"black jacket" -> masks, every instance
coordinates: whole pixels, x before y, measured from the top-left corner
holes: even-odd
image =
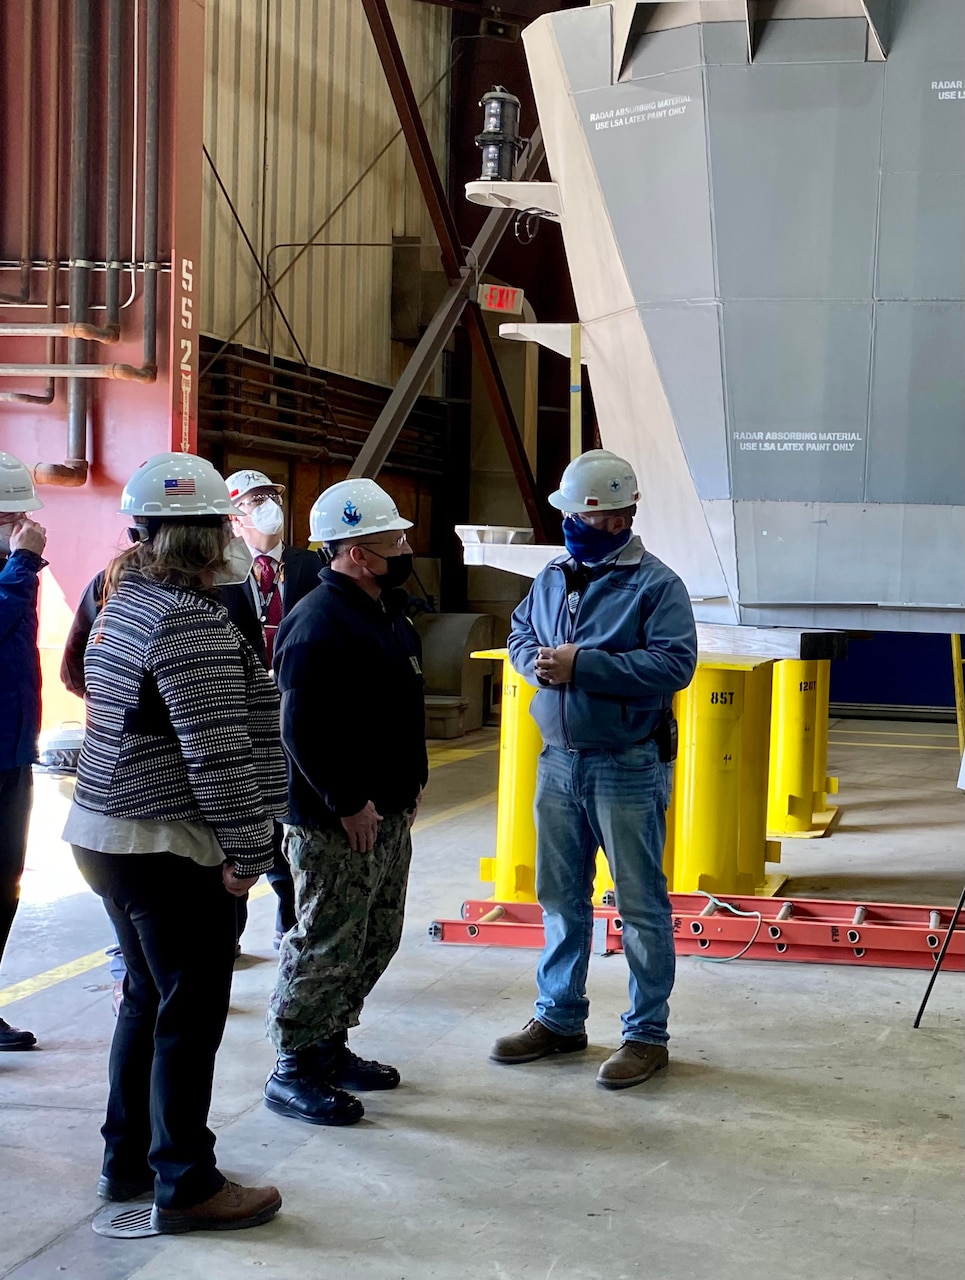
[[[85,696],[84,657],[88,638],[94,622],[102,607],[105,574],[103,570],[88,584],[79,603],[66,641],[60,674],[64,684],[69,691],[81,697]],[[285,546],[282,555],[284,570],[283,615],[287,615],[297,602],[317,585],[322,562],[316,552]],[[227,612],[229,618],[256,652],[263,665],[267,665],[263,632],[255,609],[249,583],[221,587],[219,597]]]
[[[376,601],[346,575],[324,568],[318,589],[300,602],[280,626],[275,647],[275,676],[282,695],[282,739],[289,765],[289,822],[302,826],[333,826],[340,817],[357,814],[370,799],[382,815],[411,809],[428,776],[421,646],[418,635],[404,611],[406,596],[402,588],[387,592]]]

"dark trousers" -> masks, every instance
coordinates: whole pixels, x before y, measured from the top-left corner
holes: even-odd
[[[275,822],[273,839],[274,849],[274,863],[266,877],[276,896],[277,901],[275,931],[280,934],[285,934],[294,926],[296,919],[294,882],[289,864],[283,850],[283,826]],[[237,916],[236,935],[239,940],[247,923],[248,911],[247,896],[235,899]]]
[[[108,1110],[102,1132],[105,1142],[103,1173],[114,1180],[135,1180],[155,1174],[155,1201],[162,1208],[186,1208],[207,1199],[224,1185],[214,1157],[215,1137],[207,1126],[216,1053],[221,1041],[229,1005],[235,938],[235,901],[223,887],[221,867],[204,868],[187,858],[169,854],[109,855],[73,846],[76,862],[88,885],[104,900],[127,965],[124,994],[110,1052]]]
[[[19,768],[0,770],[0,959],[3,954],[19,901],[19,887],[24,867],[32,788],[31,766],[26,765]]]
[[[298,922],[282,943],[275,989],[269,1001],[268,1033],[278,1053],[292,1053],[338,1037],[358,1025],[363,1003],[398,949],[402,932],[407,880],[411,856],[410,813],[386,813],[380,824],[374,849],[368,854],[353,852],[342,827],[321,829],[289,827],[285,842],[296,886]]]

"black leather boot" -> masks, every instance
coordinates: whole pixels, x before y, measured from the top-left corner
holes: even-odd
[[[400,1074],[395,1067],[372,1060],[362,1059],[350,1050],[347,1043],[347,1031],[339,1036],[316,1046],[314,1051],[318,1054],[318,1071],[333,1085],[356,1091],[392,1090],[400,1084]]]
[[[364,1108],[356,1098],[334,1086],[318,1072],[315,1049],[309,1049],[278,1056],[275,1070],[265,1084],[264,1099],[266,1107],[276,1113],[317,1125],[345,1126],[357,1123],[364,1116]]]

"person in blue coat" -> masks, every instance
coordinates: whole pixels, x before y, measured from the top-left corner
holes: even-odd
[[[676,733],[671,707],[673,695],[690,684],[696,665],[696,629],[687,589],[678,576],[647,550],[631,528],[640,491],[630,463],[605,450],[591,450],[572,461],[549,502],[564,513],[563,530],[567,553],[546,565],[513,615],[508,651],[515,670],[538,689],[531,707],[544,741],[538,768],[535,808],[537,832],[536,890],[544,916],[545,944],[537,974],[536,1016],[519,1032],[499,1038],[491,1050],[491,1060],[509,1065],[586,1049],[586,983],[593,924],[592,893],[597,848],[603,848],[613,876],[629,972],[630,1008],[623,1016],[623,1042],[601,1067],[596,1082],[609,1090],[639,1085],[668,1064],[668,1002],[674,978],[674,945],[670,904],[662,864]]]
[[[36,758],[40,717],[41,676],[37,640],[38,575],[47,562],[42,558],[47,532],[27,514],[42,508],[27,468],[14,456],[0,451],[0,668],[6,675],[0,686],[0,960],[3,954],[17,908],[24,864],[32,790],[31,766]],[[15,1028],[0,1017],[0,1051],[30,1050],[37,1041],[31,1032]]]

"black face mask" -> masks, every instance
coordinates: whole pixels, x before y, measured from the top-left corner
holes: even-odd
[[[373,575],[375,581],[381,589],[386,590],[402,585],[409,577],[412,571],[413,556],[411,552],[389,557],[367,546],[366,550],[384,560],[386,565],[385,573]]]

